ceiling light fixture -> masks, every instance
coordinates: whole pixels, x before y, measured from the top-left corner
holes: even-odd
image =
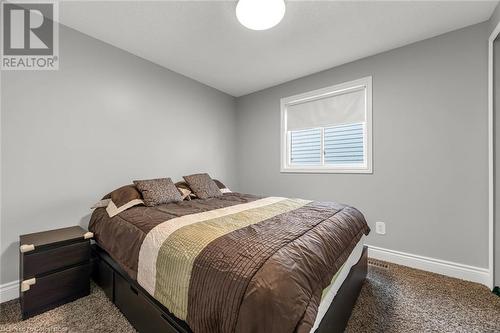
[[[254,30],[264,30],[272,28],[280,22],[284,16],[286,8],[284,0],[239,0],[236,9],[236,15],[240,23],[247,28]]]

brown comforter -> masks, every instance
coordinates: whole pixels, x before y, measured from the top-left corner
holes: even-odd
[[[328,286],[333,276],[343,264],[363,234],[368,234],[369,230],[362,214],[354,208],[333,203],[310,202],[296,199],[274,198],[262,199],[249,195],[230,193],[218,198],[187,201],[153,207],[134,207],[110,219],[104,209],[97,209],[92,216],[89,228],[93,232],[98,243],[135,279],[139,271],[138,282],[178,317],[186,321],[194,332],[309,332],[314,322],[323,289]],[[160,242],[158,235],[165,236]]]

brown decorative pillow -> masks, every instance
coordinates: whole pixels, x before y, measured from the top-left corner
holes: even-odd
[[[137,205],[144,204],[141,194],[134,185],[126,185],[115,190],[104,197],[105,199],[109,198],[110,200],[106,208],[106,210],[109,216],[112,217],[132,207]]]
[[[170,178],[163,178],[159,179],[143,180],[133,181],[139,191],[141,192],[144,202],[145,206],[154,206],[167,203],[172,202],[182,201],[182,197],[180,193]]]
[[[208,198],[222,196],[222,193],[217,185],[211,177],[208,174],[204,173],[202,174],[195,174],[183,177],[186,182],[197,197],[201,199],[206,199]]]
[[[232,191],[225,185],[220,181],[216,179],[214,179],[214,181],[218,187],[221,192],[224,193],[231,193]]]

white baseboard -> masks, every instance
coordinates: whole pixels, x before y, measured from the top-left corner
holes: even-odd
[[[488,269],[471,266],[448,261],[421,256],[398,251],[391,250],[369,245],[368,245],[368,256],[372,258],[427,271],[465,280],[482,284],[490,288],[490,273]]]
[[[2,285],[0,285],[0,303],[2,303],[19,297],[19,281],[13,281]]]

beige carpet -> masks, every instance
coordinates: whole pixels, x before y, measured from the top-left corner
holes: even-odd
[[[500,332],[500,297],[493,295],[487,288],[480,285],[395,265],[374,262],[379,265],[370,265],[368,278],[363,288],[347,328],[348,333],[376,332],[487,332]],[[20,321],[20,312],[17,300],[0,304],[0,332],[134,332],[132,327],[98,287],[93,286],[91,295],[24,321]]]
[[[467,333],[480,332],[500,332],[500,297],[493,294],[488,288],[481,285],[392,264],[371,260],[375,265],[369,265],[369,275],[356,304],[348,325],[346,332],[352,333],[363,332],[441,332]]]
[[[121,332],[125,333],[130,332],[136,332],[117,308],[106,297],[102,290],[93,284],[91,294],[85,297],[24,321],[20,321],[20,309],[19,302],[15,300],[0,304],[0,332],[58,333],[65,332]]]

